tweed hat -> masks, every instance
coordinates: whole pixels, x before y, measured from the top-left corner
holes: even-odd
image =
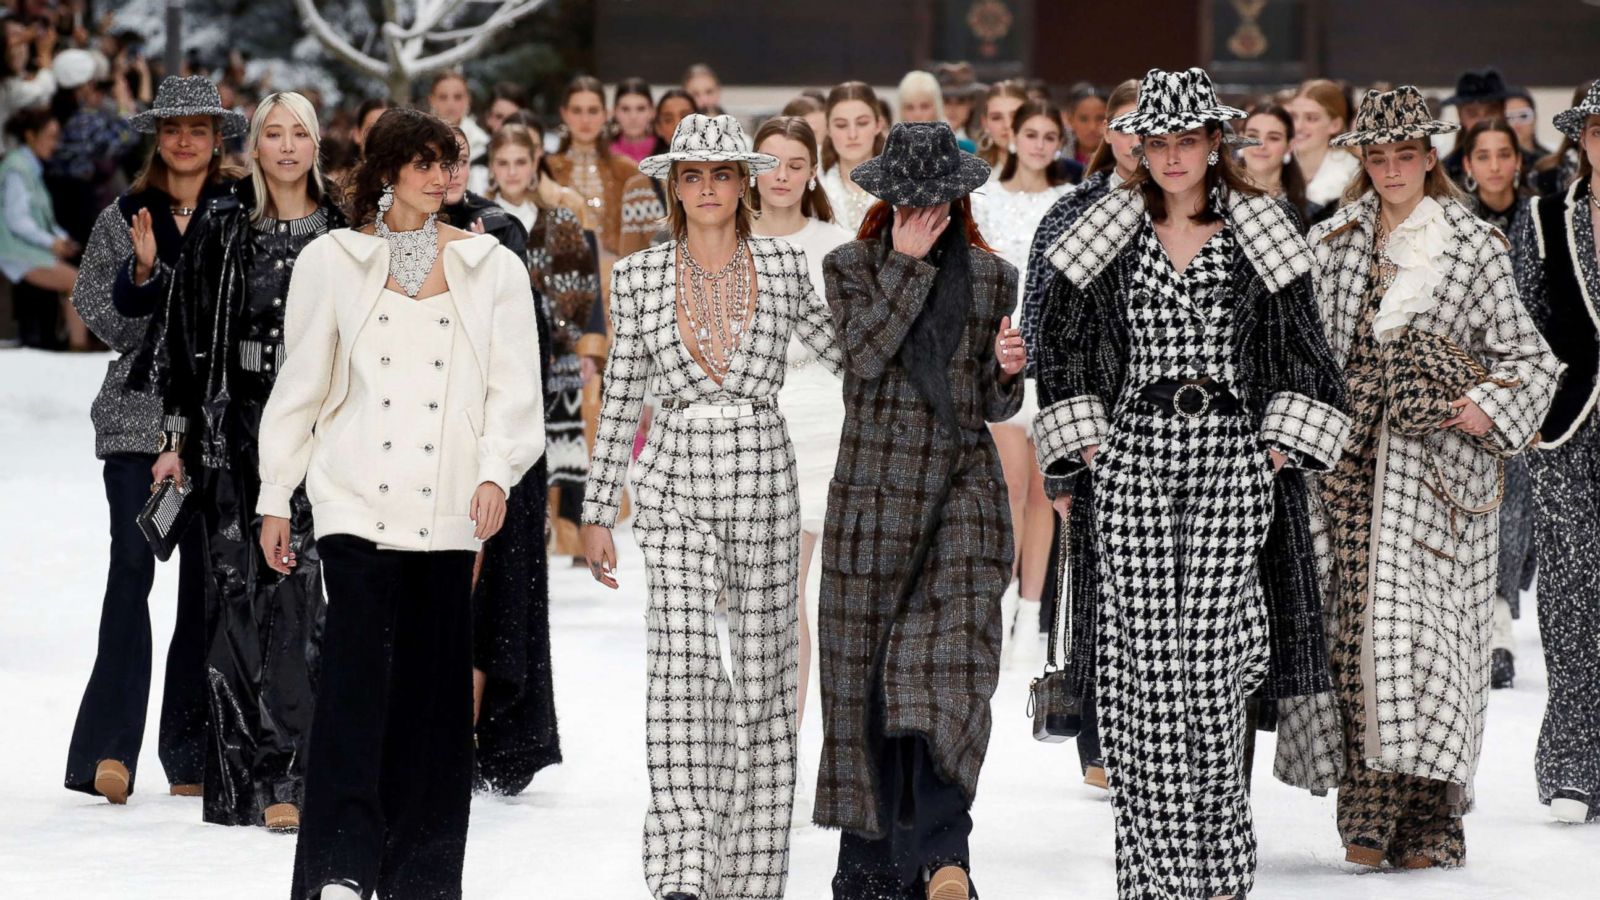
[[[1435,119],[1429,110],[1425,99],[1415,86],[1403,85],[1395,90],[1386,92],[1369,90],[1361,101],[1350,131],[1336,136],[1329,141],[1332,146],[1356,146],[1385,144],[1417,139],[1425,140],[1434,135],[1459,131],[1459,125]]]
[[[1584,124],[1589,116],[1600,116],[1600,80],[1597,80],[1589,89],[1581,103],[1556,115],[1553,120],[1553,124],[1565,136],[1576,142],[1581,141]]]
[[[652,178],[665,179],[670,176],[673,164],[679,162],[734,162],[746,164],[754,175],[774,169],[779,163],[775,156],[750,151],[750,143],[738,121],[727,114],[711,116],[695,113],[685,117],[677,126],[668,152],[647,157],[640,162],[639,170]]]
[[[219,91],[215,83],[203,76],[167,76],[160,84],[152,108],[130,118],[129,122],[137,131],[154,134],[161,119],[191,116],[212,116],[221,119],[221,133],[224,138],[240,137],[246,133],[248,126],[247,120],[239,113],[222,107]]]
[[[1219,102],[1209,75],[1202,68],[1194,67],[1182,72],[1169,72],[1158,69],[1150,69],[1141,83],[1135,110],[1118,117],[1107,124],[1108,129],[1127,134],[1142,136],[1180,133],[1214,122],[1218,123],[1247,117],[1243,110],[1223,105]]]
[[[1468,71],[1459,76],[1455,93],[1441,102],[1443,106],[1449,106],[1467,103],[1504,101],[1512,94],[1502,76],[1494,67],[1485,69]]]
[[[867,192],[897,207],[923,208],[960,199],[988,181],[993,171],[985,160],[961,150],[949,125],[943,122],[902,122],[893,126],[879,155],[858,165],[851,173],[851,180]]]

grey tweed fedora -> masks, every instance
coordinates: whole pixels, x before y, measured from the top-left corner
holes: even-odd
[[[986,183],[991,175],[991,167],[980,158],[961,150],[949,125],[942,122],[901,123],[893,126],[879,155],[858,165],[850,174],[851,180],[865,191],[897,207],[923,208],[957,200]]]
[[[137,130],[144,133],[156,133],[161,119],[192,116],[211,116],[221,119],[221,135],[226,138],[240,137],[246,133],[248,124],[243,115],[222,107],[219,91],[215,83],[203,76],[169,76],[161,82],[151,108],[130,118],[129,122]]]
[[[772,155],[750,151],[750,143],[738,121],[729,115],[708,116],[696,113],[685,117],[677,126],[668,152],[647,157],[639,163],[639,170],[654,179],[670,178],[673,164],[679,162],[735,162],[747,165],[753,174],[760,174],[775,168],[779,161]]]

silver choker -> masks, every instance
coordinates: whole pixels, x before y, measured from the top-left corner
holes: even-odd
[[[389,230],[381,214],[376,218],[375,235],[385,240],[389,246],[389,274],[409,298],[415,299],[433,268],[439,251],[439,240],[435,214],[429,214],[420,229],[397,232]]]

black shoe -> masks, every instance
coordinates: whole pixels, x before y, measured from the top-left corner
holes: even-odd
[[[1507,689],[1512,688],[1515,674],[1514,659],[1511,651],[1502,648],[1493,650],[1491,656],[1491,689]]]
[[[699,900],[698,896],[688,893],[674,891],[663,896],[662,900]]]

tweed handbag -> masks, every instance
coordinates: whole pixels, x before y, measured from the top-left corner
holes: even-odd
[[[1384,345],[1384,362],[1389,426],[1397,433],[1412,437],[1425,437],[1439,430],[1438,424],[1456,415],[1451,403],[1479,384],[1490,383],[1500,387],[1515,387],[1517,382],[1491,378],[1486,368],[1462,348],[1448,338],[1409,326],[1402,334]],[[1471,443],[1501,460],[1517,455],[1524,447],[1508,447],[1491,435],[1469,436]]]
[[[1069,568],[1070,560],[1068,523],[1063,519],[1060,528],[1060,560],[1055,612],[1048,640],[1048,647],[1044,672],[1030,683],[1028,713],[1033,719],[1033,737],[1041,742],[1058,743],[1077,736],[1082,729],[1082,699],[1072,690],[1062,647],[1070,646],[1072,627]]]
[[[136,518],[136,522],[159,561],[168,561],[197,511],[198,503],[194,490],[186,483],[181,486],[170,476],[152,488],[151,497]]]

